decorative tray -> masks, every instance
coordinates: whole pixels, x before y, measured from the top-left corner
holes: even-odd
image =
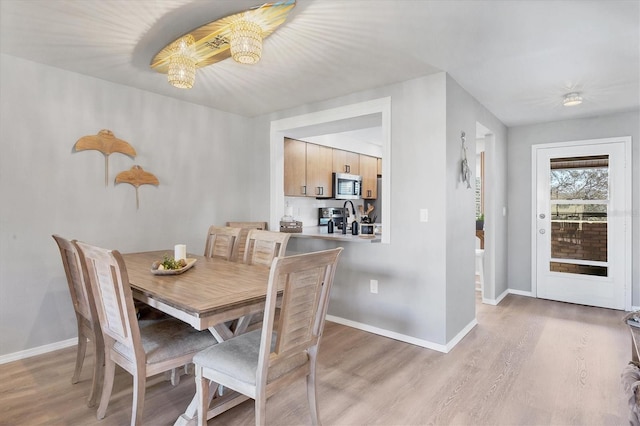
[[[156,269],[151,269],[151,272],[155,275],[174,275],[181,274],[186,271],[193,267],[197,260],[196,258],[186,258],[187,265],[181,268],[177,269],[162,269],[164,270]]]

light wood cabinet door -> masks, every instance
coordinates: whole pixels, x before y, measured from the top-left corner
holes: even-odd
[[[360,154],[348,151],[333,148],[333,172],[340,173],[348,173],[356,175],[360,175],[359,166],[360,158]]]
[[[362,176],[362,199],[377,199],[377,159],[378,158],[360,154],[360,173]]]
[[[308,143],[306,149],[306,174],[307,196],[312,197],[332,197],[332,148]]]
[[[378,176],[382,176],[382,160],[381,158],[377,158],[377,174]]]
[[[307,196],[306,186],[306,143],[301,141],[285,138],[284,141],[284,192],[285,196]]]

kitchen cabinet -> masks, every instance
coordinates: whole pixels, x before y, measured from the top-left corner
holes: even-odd
[[[284,143],[284,196],[332,197],[332,149],[328,147],[312,144],[297,140],[285,138]]]
[[[382,176],[382,160],[381,158],[377,158],[377,174],[378,176]]]
[[[359,175],[359,170],[360,154],[348,151],[333,148],[333,172],[340,173],[347,173],[357,175]]]
[[[377,175],[378,165],[376,157],[360,154],[360,173],[362,176],[362,195],[363,199],[377,199]]]
[[[306,147],[306,174],[307,196],[314,197],[332,197],[332,148],[324,146],[308,143]]]
[[[284,192],[285,196],[306,196],[306,143],[301,141],[285,138],[284,141]]]

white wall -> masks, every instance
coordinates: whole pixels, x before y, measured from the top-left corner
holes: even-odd
[[[0,297],[0,356],[76,337],[76,325],[59,253],[51,234],[55,233],[124,252],[172,247],[177,243],[186,243],[189,252],[202,253],[206,231],[211,224],[223,224],[229,220],[249,220],[254,174],[245,172],[255,156],[248,129],[249,119],[8,56],[0,57],[0,91],[2,100],[0,114]],[[100,129],[110,129],[118,137],[131,143],[139,154],[134,160],[120,154],[111,154],[109,161],[109,185],[105,188],[103,155],[95,151],[72,152],[72,147],[80,137],[97,133]],[[114,186],[113,180],[118,172],[129,169],[135,163],[158,176],[160,186],[143,185],[139,188],[140,208],[136,211],[134,187],[125,183]]]
[[[636,110],[611,115],[510,128],[508,133],[509,145],[508,155],[509,205],[509,235],[508,242],[509,258],[508,279],[511,289],[526,292],[531,292],[531,198],[531,146],[537,144],[625,136],[632,136],[632,194],[633,198],[632,227],[632,290],[634,306],[640,306],[640,112]]]

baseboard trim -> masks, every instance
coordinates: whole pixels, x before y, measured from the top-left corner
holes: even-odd
[[[537,297],[530,291],[523,291],[519,290],[509,289],[508,292],[509,294],[513,294],[522,296],[531,297]]]
[[[72,346],[77,345],[78,341],[78,337],[62,341],[61,341],[46,345],[41,346],[34,348],[0,356],[0,365],[11,362],[28,358],[34,356],[44,354],[53,351],[65,348]]]
[[[326,315],[326,320],[347,326],[407,343],[444,353],[447,353],[457,345],[468,332],[477,325],[477,321],[475,318],[459,333],[449,342],[445,345],[435,343],[427,340],[421,339],[362,323],[331,315]]]

